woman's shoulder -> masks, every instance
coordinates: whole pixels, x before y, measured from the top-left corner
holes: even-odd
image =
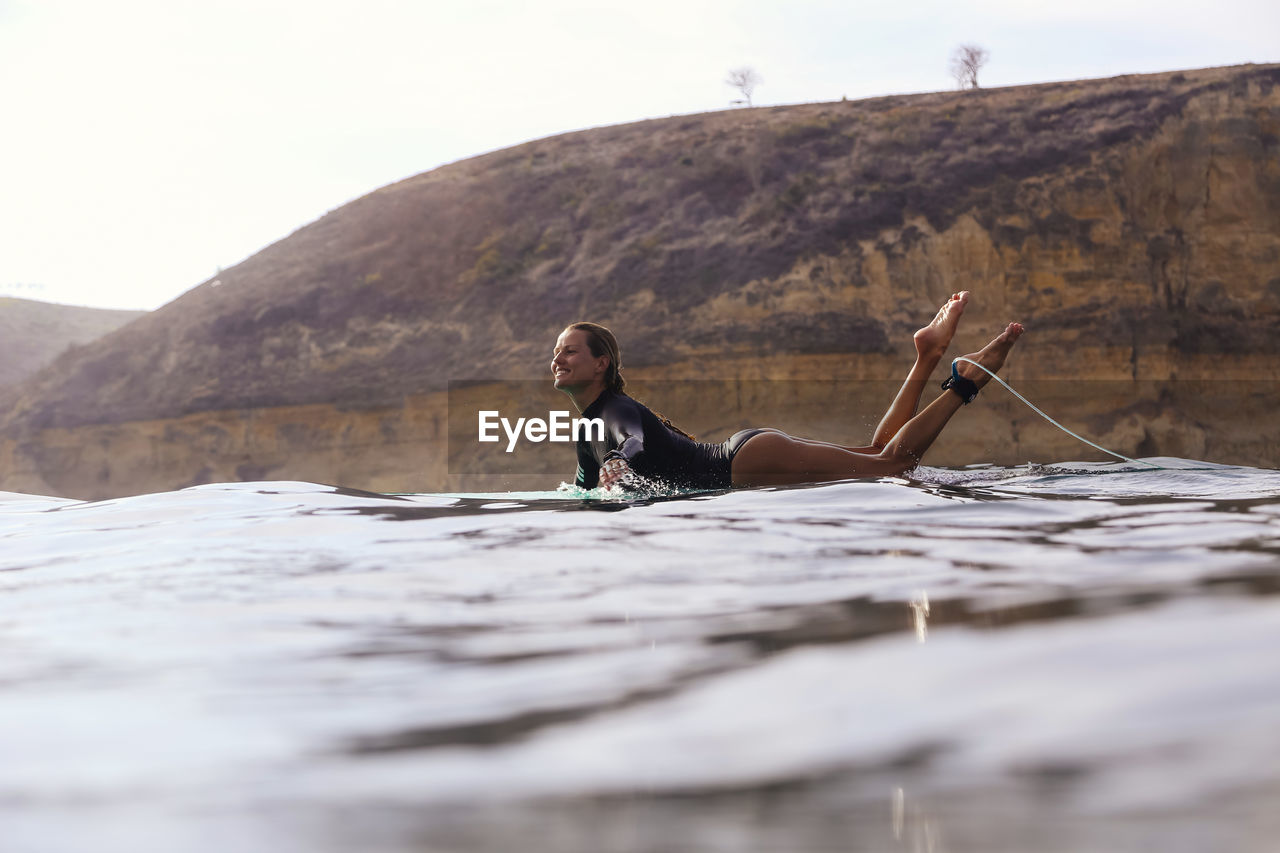
[[[603,416],[614,413],[648,411],[647,407],[625,393],[605,390],[597,401],[590,408],[594,408],[599,405],[599,413]]]

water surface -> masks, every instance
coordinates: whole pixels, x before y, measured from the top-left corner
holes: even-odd
[[[583,492],[383,496],[306,483],[223,484],[96,503],[0,493],[0,832],[6,851],[671,850],[1275,850],[1280,826],[1274,807],[1280,792],[1280,472],[1159,458],[1163,470],[1096,464],[919,470],[910,478],[653,498],[606,498]]]

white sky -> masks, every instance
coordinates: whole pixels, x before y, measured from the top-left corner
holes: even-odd
[[[441,2],[436,0],[0,0],[0,294],[102,307],[155,308],[345,202],[438,165],[547,135],[653,117],[723,109],[735,95],[723,82],[729,68],[752,64],[765,79],[754,95],[757,106],[954,88],[946,65],[956,44],[976,41],[992,53],[981,80],[986,87],[1280,60],[1280,3],[1275,0],[1080,0],[1043,8],[1026,0],[969,0],[863,3],[856,0],[646,0],[634,2],[570,0]]]

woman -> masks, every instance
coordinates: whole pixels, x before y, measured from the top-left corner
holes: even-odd
[[[916,415],[922,389],[950,343],[969,298],[968,291],[953,294],[931,323],[914,334],[917,358],[901,389],[877,428],[868,447],[851,447],[795,437],[774,429],[741,430],[723,444],[701,444],[623,392],[620,351],[611,331],[594,323],[573,323],[558,337],[551,365],[555,386],[569,395],[584,418],[602,417],[606,427],[604,439],[578,439],[578,487],[610,487],[634,476],[680,488],[722,488],[792,484],[899,475],[915,467],[951,417],[991,379],[988,373],[966,362],[952,362],[952,378],[943,385],[952,393],[944,393]],[[1012,323],[980,352],[966,356],[994,372],[1000,368],[1024,327]]]

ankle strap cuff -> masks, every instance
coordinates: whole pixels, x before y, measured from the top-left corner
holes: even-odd
[[[978,394],[979,388],[975,382],[958,374],[957,363],[953,361],[951,367],[952,375],[941,384],[942,389],[951,390],[961,397],[962,401],[966,405],[973,401]]]

